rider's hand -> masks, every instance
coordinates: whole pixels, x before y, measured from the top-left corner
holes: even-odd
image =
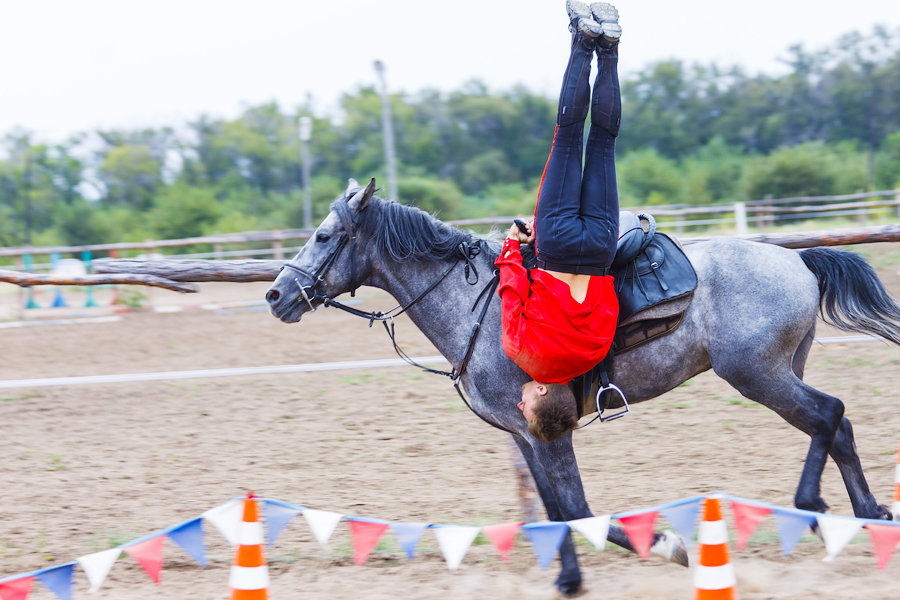
[[[516,239],[521,243],[528,243],[533,242],[535,238],[534,233],[533,220],[532,220],[525,224],[528,230],[528,234],[522,233],[514,222],[511,227],[507,236],[507,238]]]

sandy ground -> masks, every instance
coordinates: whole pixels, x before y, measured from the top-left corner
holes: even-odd
[[[484,425],[460,404],[446,379],[402,368],[159,382],[0,390],[0,577],[66,562],[192,518],[245,491],[310,507],[390,520],[483,525],[519,520],[519,506],[507,436]],[[807,438],[770,412],[742,399],[722,381],[707,373],[652,402],[637,405],[627,418],[576,433],[576,446],[588,499],[597,514],[639,509],[714,490],[789,506],[807,449]],[[114,322],[1,329],[0,379],[253,366],[394,357],[384,333],[337,311],[321,310],[298,325],[283,325],[257,306],[219,310],[196,310],[171,314],[131,313]],[[509,562],[498,561],[491,546],[479,538],[457,572],[448,572],[432,532],[426,533],[416,560],[407,561],[390,534],[363,568],[354,567],[347,525],[340,524],[328,548],[318,546],[301,516],[295,519],[269,551],[272,598],[553,598],[557,564],[540,571],[528,544],[520,539]],[[878,343],[814,346],[806,381],[845,400],[869,482],[880,502],[891,503],[900,426],[896,386],[900,349]],[[807,535],[790,558],[782,557],[771,518],[744,552],[733,552],[740,598],[895,598],[900,596],[900,557],[879,572],[864,531],[833,563],[823,563],[824,545]],[[130,557],[120,560],[95,598],[227,598],[231,551],[217,531],[206,528],[211,567],[204,569],[167,540],[162,585],[157,588]],[[656,560],[645,561],[612,547],[601,553],[579,542],[587,598],[689,598],[693,590],[690,570]],[[151,300],[156,307],[261,299],[265,284],[209,284],[195,297],[154,290]],[[823,478],[823,495],[837,514],[852,514],[838,471],[830,462]],[[895,256],[900,247],[882,246],[875,254],[880,273],[900,298]],[[411,324],[400,323],[401,340],[412,356],[436,353]],[[0,319],[17,320],[17,288],[0,286]],[[29,311],[28,317],[110,313],[107,308]],[[390,307],[390,298],[376,290],[363,290],[360,307]],[[87,578],[76,568],[76,598],[87,594]],[[37,582],[31,599],[55,598]],[[77,291],[66,292],[71,305],[83,302]],[[107,304],[110,291],[97,290],[97,300]],[[53,292],[43,291],[38,300],[46,305]]]

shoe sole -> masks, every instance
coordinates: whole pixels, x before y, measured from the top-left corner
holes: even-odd
[[[590,5],[593,19],[600,24],[602,30],[602,34],[608,41],[616,41],[622,36],[622,29],[618,22],[619,13],[617,9],[611,4],[603,2],[598,2]]]
[[[579,31],[591,38],[595,38],[605,34],[605,32],[601,24],[590,18],[579,18],[577,27]]]
[[[592,10],[588,4],[575,0],[567,0],[566,5],[567,14],[571,20],[575,19],[592,18]]]

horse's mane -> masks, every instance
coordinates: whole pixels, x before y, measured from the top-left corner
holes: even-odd
[[[499,250],[496,244],[471,232],[466,232],[444,223],[432,215],[416,207],[407,205],[373,196],[365,209],[360,212],[358,226],[360,231],[370,236],[376,242],[378,254],[397,262],[425,260],[450,260],[458,257],[457,250],[459,243],[478,244],[491,255],[496,256]]]

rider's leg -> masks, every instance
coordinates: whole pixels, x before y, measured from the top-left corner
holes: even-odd
[[[619,206],[615,165],[615,142],[621,119],[621,100],[617,68],[618,58],[618,47],[607,49],[598,48],[598,73],[594,83],[591,107],[591,123],[586,150],[585,166],[582,184],[580,213],[585,226],[581,253],[586,263],[601,266],[609,266],[614,258],[618,231]]]
[[[564,270],[557,264],[571,258],[573,253],[572,242],[576,234],[580,240],[581,223],[579,216],[582,181],[583,129],[591,99],[589,83],[590,69],[595,45],[593,40],[579,30],[573,35],[570,55],[561,90],[558,109],[557,124],[552,147],[542,178],[535,215],[536,252],[539,266],[553,270]]]

